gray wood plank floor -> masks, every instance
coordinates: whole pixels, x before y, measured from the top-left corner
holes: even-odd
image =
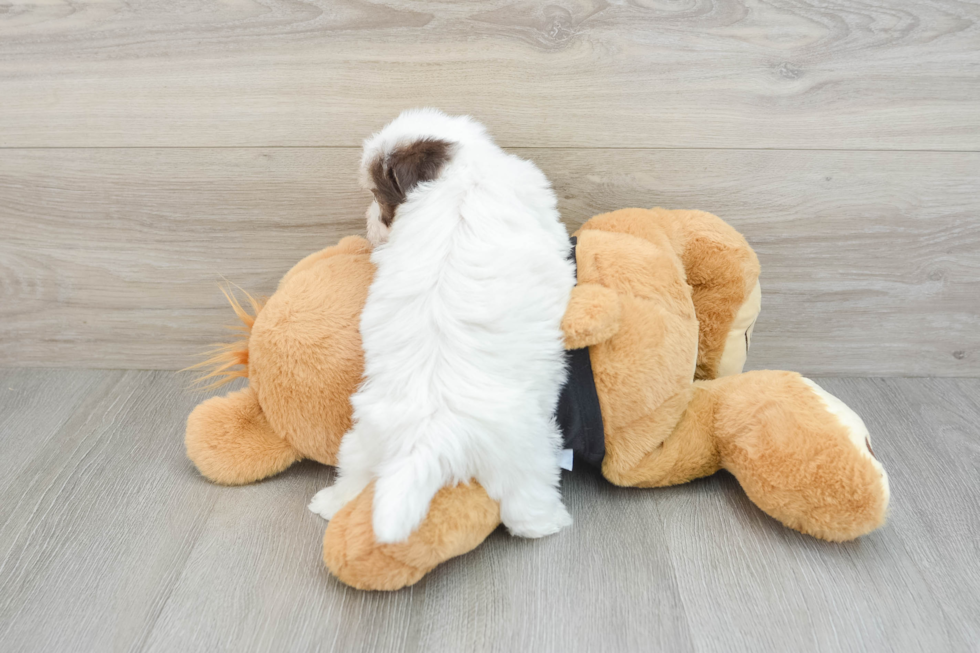
[[[9,651],[261,651],[300,650],[345,651],[970,651],[980,642],[980,432],[980,379],[824,379],[820,382],[864,416],[892,482],[893,504],[889,525],[858,542],[834,545],[791,532],[756,510],[726,473],[677,488],[646,490],[617,489],[587,469],[565,475],[563,490],[576,525],[556,537],[524,542],[498,531],[473,553],[443,565],[415,587],[391,594],[355,592],[332,579],[319,562],[323,522],[304,508],[309,496],[331,478],[330,469],[306,462],[271,480],[242,488],[217,488],[199,477],[182,453],[184,417],[203,396],[183,390],[183,380],[169,372],[0,369],[0,643]]]

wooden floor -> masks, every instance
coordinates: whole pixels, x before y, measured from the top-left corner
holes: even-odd
[[[183,380],[168,372],[0,369],[0,526],[0,640],[3,651],[617,651],[975,651],[980,638],[980,437],[980,379],[827,379],[820,381],[864,416],[891,479],[893,498],[889,524],[854,544],[827,544],[785,529],[751,505],[732,477],[724,474],[676,488],[645,490],[615,488],[587,469],[566,474],[562,488],[576,524],[557,536],[525,542],[498,531],[474,552],[443,565],[413,588],[390,594],[355,592],[334,580],[319,562],[323,522],[304,508],[309,497],[332,478],[330,469],[306,462],[267,482],[240,488],[215,487],[201,478],[182,454],[183,420],[201,396],[182,389]]]

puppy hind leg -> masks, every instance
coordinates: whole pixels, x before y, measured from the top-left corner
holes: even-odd
[[[368,437],[355,427],[344,436],[339,453],[338,477],[332,485],[317,492],[307,506],[311,511],[329,520],[345,505],[359,495],[374,477],[374,457],[368,444]]]
[[[395,462],[379,472],[375,489],[372,520],[376,539],[379,543],[389,544],[404,541],[419,527],[427,515],[433,496],[449,481],[436,455],[430,452],[415,452]]]
[[[545,436],[534,436],[534,449],[521,463],[520,472],[506,482],[501,484],[502,492],[500,503],[501,520],[512,534],[520,537],[537,538],[553,534],[572,524],[572,519],[562,502],[559,485],[560,473],[557,454],[554,443],[561,440],[556,427],[553,422],[543,429]]]
[[[505,493],[501,501],[501,519],[512,535],[529,538],[539,538],[553,534],[572,524],[572,518],[564,506],[558,489],[547,484],[523,483],[523,487]]]
[[[322,489],[315,494],[308,505],[308,509],[328,520],[332,519],[335,514],[349,502],[358,496],[370,482],[371,478],[370,474],[359,473],[343,475],[332,485]]]

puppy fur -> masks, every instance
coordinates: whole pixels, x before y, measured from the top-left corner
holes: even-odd
[[[407,111],[364,143],[361,183],[376,196],[367,213],[369,238],[376,245],[371,258],[377,270],[367,298],[360,325],[365,357],[365,380],[351,399],[355,422],[339,448],[339,481],[316,494],[309,509],[329,519],[376,478],[372,524],[379,543],[404,541],[423,520],[438,489],[475,478],[500,505],[502,521],[515,536],[538,537],[554,533],[572,522],[560,499],[558,453],[561,441],[553,416],[565,376],[561,322],[575,279],[567,234],[560,221],[550,183],[534,164],[503,152],[476,121],[427,109]]]

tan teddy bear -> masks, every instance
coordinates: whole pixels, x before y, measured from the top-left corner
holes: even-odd
[[[586,359],[601,416],[588,432],[600,432],[601,473],[615,485],[649,487],[679,484],[726,468],[760,508],[789,527],[829,541],[848,540],[872,531],[884,522],[889,499],[887,475],[872,453],[865,424],[846,405],[797,373],[776,371],[741,372],[760,305],[758,258],[738,232],[713,215],[696,211],[625,209],[593,218],[577,232],[575,255],[579,276],[562,324],[568,350],[588,349]],[[351,424],[350,398],[361,378],[363,362],[358,326],[360,312],[373,276],[369,244],[361,238],[352,237],[302,260],[281,280],[277,292],[252,317],[233,302],[249,333],[244,341],[227,346],[208,363],[216,368],[210,378],[248,377],[248,388],[202,402],[188,418],[186,444],[188,455],[205,477],[222,484],[245,484],[273,475],[304,457],[334,466],[340,440]],[[342,581],[357,588],[392,590],[414,583],[439,563],[473,549],[500,524],[497,506],[476,483],[444,488],[437,494],[421,527],[405,543],[378,545],[371,526],[372,487],[343,508],[328,525],[324,538],[324,563]]]

